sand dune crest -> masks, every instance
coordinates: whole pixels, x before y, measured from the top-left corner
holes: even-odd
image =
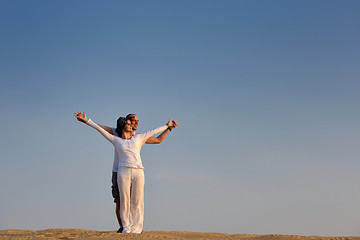
[[[75,239],[98,240],[113,240],[117,239],[150,240],[156,239],[165,240],[184,240],[188,239],[195,240],[270,240],[360,240],[360,237],[333,237],[311,236],[283,235],[262,235],[240,234],[207,233],[179,231],[148,231],[141,234],[119,234],[114,231],[98,231],[79,229],[48,229],[46,230],[4,230],[0,231],[0,239],[29,240],[38,240],[42,239],[49,240],[71,240]]]

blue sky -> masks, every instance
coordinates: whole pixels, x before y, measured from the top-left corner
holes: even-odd
[[[146,176],[145,193],[145,230],[175,230],[231,233],[325,235],[359,235],[359,162],[360,118],[359,107],[360,18],[358,1],[164,1],[8,1],[0,0],[0,76],[1,80],[0,97],[1,136],[0,167],[0,229],[82,228],[100,230],[113,230],[117,228],[110,188],[113,147],[93,129],[74,120],[74,111],[86,111],[90,119],[112,127],[119,116],[137,112],[140,121],[139,132],[158,127],[172,117],[181,123],[161,145],[143,147],[142,156]]]

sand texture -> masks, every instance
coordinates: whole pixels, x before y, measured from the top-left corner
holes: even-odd
[[[181,240],[189,239],[196,240],[194,239],[213,240],[231,240],[235,239],[242,240],[274,240],[278,239],[285,240],[289,239],[304,240],[360,240],[360,237],[333,237],[311,236],[283,235],[260,235],[238,234],[208,233],[177,231],[147,231],[140,234],[120,234],[113,231],[98,231],[78,229],[49,229],[45,230],[0,230],[0,239],[36,240],[41,239],[52,240],[59,239],[64,240],[79,239],[96,240],[100,239],[104,240],[109,239],[109,240],[116,239],[141,239],[148,240],[146,239]]]

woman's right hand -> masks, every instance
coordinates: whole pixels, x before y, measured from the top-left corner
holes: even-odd
[[[85,123],[89,120],[86,118],[86,116],[85,112],[82,113],[78,111],[78,113],[77,111],[74,115],[77,119],[77,120],[81,122]]]

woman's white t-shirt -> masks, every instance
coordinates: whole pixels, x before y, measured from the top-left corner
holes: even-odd
[[[141,161],[140,150],[147,140],[150,137],[167,129],[168,125],[164,125],[160,127],[145,133],[139,133],[134,135],[128,140],[120,138],[119,136],[115,136],[109,133],[91,120],[90,118],[86,123],[86,124],[92,127],[102,134],[106,139],[112,143],[115,149],[114,163],[113,167],[113,171],[117,172],[119,168],[123,167],[138,168],[144,168]],[[117,167],[115,162],[117,159]]]

